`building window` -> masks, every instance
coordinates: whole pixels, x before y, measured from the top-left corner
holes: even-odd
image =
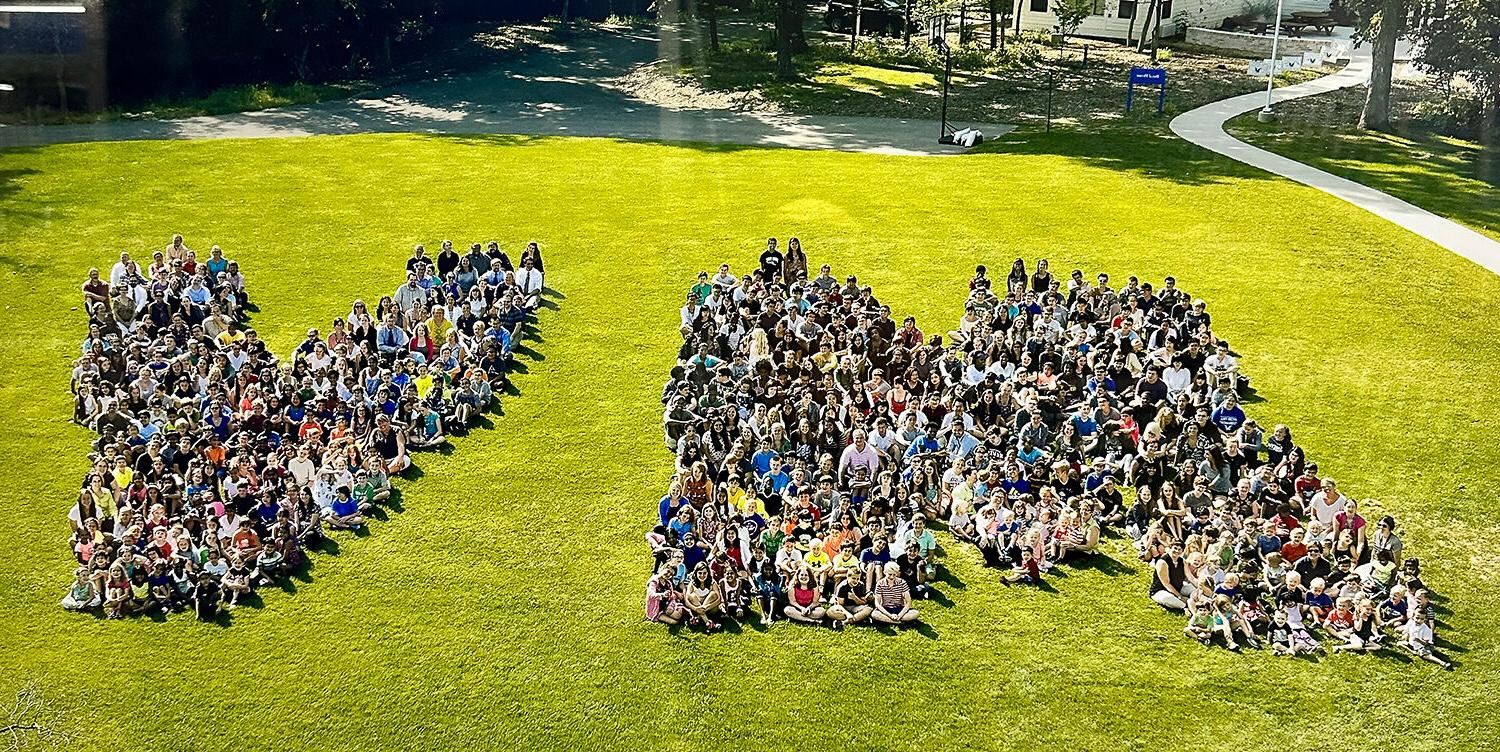
[[[1033,12],[1044,13],[1048,11],[1048,4],[1047,0],[1030,0],[1029,10]]]
[[[1160,6],[1159,8],[1160,18],[1164,20],[1171,19],[1172,15],[1172,4],[1171,0],[1161,0]]]
[[[1130,19],[1134,18],[1137,4],[1134,0],[1120,0],[1118,12],[1118,17],[1122,19]]]

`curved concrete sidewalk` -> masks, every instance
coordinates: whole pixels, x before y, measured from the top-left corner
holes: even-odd
[[[1403,227],[1495,273],[1500,274],[1500,242],[1471,229],[1380,191],[1248,144],[1228,135],[1222,125],[1233,117],[1260,109],[1265,103],[1265,92],[1259,92],[1226,99],[1197,108],[1176,117],[1170,123],[1172,132],[1188,141],[1236,160],[1307,185],[1346,201]],[[1363,84],[1368,81],[1372,65],[1369,49],[1365,47],[1353,51],[1350,62],[1342,71],[1307,82],[1274,90],[1272,102],[1281,102]]]

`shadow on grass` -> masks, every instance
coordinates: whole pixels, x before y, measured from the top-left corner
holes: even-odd
[[[1033,126],[1021,128],[972,149],[969,155],[988,154],[1052,155],[1075,159],[1091,166],[1128,172],[1187,185],[1206,185],[1246,179],[1274,180],[1270,174],[1219,155],[1180,139],[1162,127],[1121,125],[1111,128],[1109,137],[1096,132],[1058,128],[1048,132]]]
[[[0,215],[15,223],[7,229],[11,231],[19,231],[19,225],[45,221],[55,221],[60,219],[60,207],[53,205],[41,205],[40,202],[23,200],[22,196],[24,179],[40,171],[22,167],[21,169],[0,169]],[[20,272],[22,267],[18,259],[10,256],[0,257],[0,266],[15,272]],[[5,149],[0,153],[7,156],[36,151],[35,149]]]
[[[1101,552],[1097,551],[1081,558],[1071,558],[1064,561],[1063,565],[1069,569],[1076,571],[1094,571],[1108,576],[1131,575],[1137,572],[1137,568]]]
[[[1231,121],[1229,132],[1250,143],[1401,198],[1437,214],[1492,233],[1500,232],[1500,169],[1492,152],[1486,152],[1480,144],[1409,129],[1397,134],[1353,130],[1306,122],[1257,123],[1253,117],[1241,117]]]

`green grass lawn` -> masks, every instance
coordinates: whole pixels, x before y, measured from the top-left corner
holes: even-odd
[[[1500,316],[1500,278],[1350,206],[1163,138],[1031,133],[967,157],[924,158],[561,139],[401,136],[73,145],[0,153],[0,284],[7,334],[0,338],[0,457],[0,698],[34,680],[81,749],[487,749],[506,742],[520,749],[945,750],[949,748],[1483,750],[1500,734],[1500,635],[1488,618],[1498,607],[1500,391],[1483,385],[1500,350],[1475,324]],[[1052,592],[1004,588],[972,551],[949,544],[950,604],[926,609],[931,632],[828,631],[780,624],[763,633],[676,635],[640,619],[648,557],[642,538],[671,469],[659,441],[659,388],[676,350],[677,306],[693,274],[726,258],[744,268],[769,235],[799,235],[814,261],[872,282],[881,298],[930,329],[953,325],[975,263],[1003,269],[1015,256],[1157,280],[1168,273],[1210,301],[1216,331],[1232,340],[1263,399],[1251,415],[1287,424],[1342,487],[1396,515],[1451,610],[1442,617],[1460,667],[1450,674],[1394,656],[1296,660],[1204,650],[1146,598],[1148,574],[1113,543],[1114,564],[1062,570]],[[561,309],[542,312],[539,350],[495,430],[456,440],[456,453],[420,457],[423,478],[403,485],[402,510],[361,539],[339,534],[340,554],[317,556],[308,580],[217,627],[188,619],[102,621],[56,607],[72,568],[64,516],[85,466],[86,431],[71,424],[66,372],[83,335],[76,293],[87,267],[163,245],[174,230],[200,248],[218,242],[248,270],[260,332],[283,352],[310,326],[395,287],[412,243],[499,239],[512,249],[532,238],[542,242]]]
[[[1399,135],[1315,125],[1296,118],[1288,123],[1259,124],[1251,114],[1232,120],[1228,128],[1232,134],[1261,147],[1383,191],[1445,217],[1458,221],[1494,238],[1500,238],[1500,168],[1486,172],[1480,143],[1415,130]]]

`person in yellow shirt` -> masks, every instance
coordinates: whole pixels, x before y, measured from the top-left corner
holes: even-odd
[[[126,457],[121,456],[116,459],[115,467],[111,470],[116,491],[120,492],[129,487],[134,477],[134,470],[130,466]]]
[[[846,581],[857,582],[861,579],[861,564],[857,549],[857,541],[851,540],[845,540],[841,544],[831,563],[831,579],[835,588],[842,582]]]
[[[822,539],[814,538],[809,542],[809,550],[804,554],[803,564],[813,575],[821,593],[826,584],[832,567],[832,559],[824,548]]]
[[[425,399],[431,391],[435,383],[435,379],[426,364],[418,366],[418,374],[413,382],[418,392],[420,398]]]
[[[231,326],[218,333],[216,340],[220,348],[224,349],[237,342],[241,342],[245,339],[243,333]]]
[[[763,501],[758,498],[753,488],[743,487],[738,476],[729,476],[729,503],[743,518],[757,518],[763,522],[767,517],[767,509]]]
[[[445,309],[441,306],[434,306],[426,323],[429,336],[434,343],[445,343],[449,332],[454,328],[455,324],[447,318]]]

